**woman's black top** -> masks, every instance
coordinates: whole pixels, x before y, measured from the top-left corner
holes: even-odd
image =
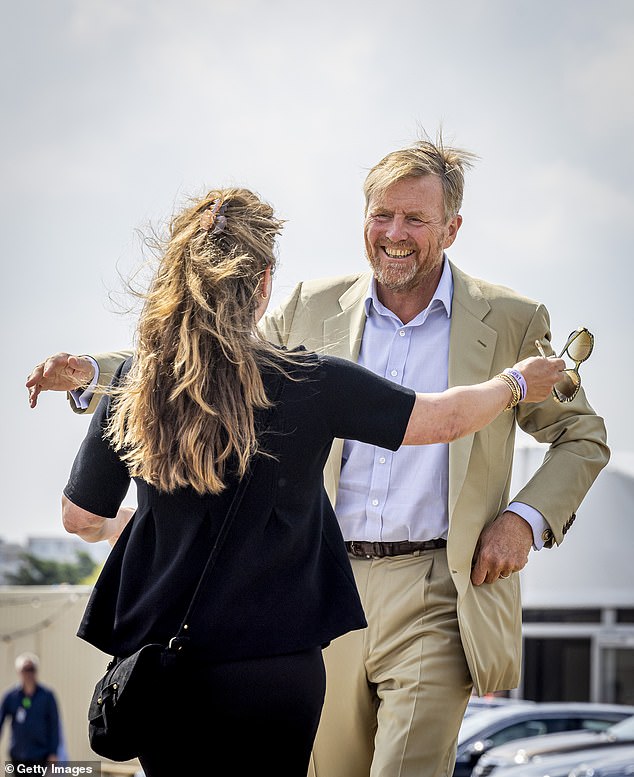
[[[268,396],[279,396],[273,408],[259,413],[260,445],[271,456],[258,456],[252,478],[189,623],[190,646],[206,660],[221,661],[294,652],[323,644],[348,631],[365,627],[366,622],[337,520],[323,485],[322,473],[333,438],[350,438],[393,450],[400,447],[415,399],[415,392],[394,384],[347,360],[306,354],[306,365],[293,368],[293,380],[270,368],[262,372]],[[235,481],[220,495],[198,495],[189,487],[167,494],[136,477],[137,510],[112,550],[95,585],[77,634],[109,655],[127,656],[148,642],[167,642],[178,630],[236,487]],[[97,515],[114,518],[128,490],[130,479],[126,466],[102,436],[111,401],[107,394],[101,401],[73,465],[64,494],[76,505]]]

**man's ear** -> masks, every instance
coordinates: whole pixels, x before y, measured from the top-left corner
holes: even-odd
[[[443,248],[445,249],[451,246],[455,240],[462,223],[462,217],[459,213],[449,221],[447,228],[445,240],[443,244]]]

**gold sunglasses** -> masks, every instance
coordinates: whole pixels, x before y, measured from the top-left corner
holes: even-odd
[[[559,403],[566,403],[572,401],[576,396],[581,385],[581,378],[579,372],[580,365],[590,357],[594,346],[594,336],[587,328],[582,327],[571,333],[557,358],[562,358],[565,353],[575,364],[574,368],[569,368],[563,371],[562,377],[555,385],[552,390],[553,396]],[[534,341],[541,356],[547,358],[540,341]]]

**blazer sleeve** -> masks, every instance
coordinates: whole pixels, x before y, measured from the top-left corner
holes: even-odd
[[[543,533],[545,547],[552,547],[554,543],[560,544],[575,518],[575,513],[599,473],[607,463],[610,457],[604,420],[594,412],[582,388],[573,401],[565,404],[558,403],[551,397],[540,403],[520,404],[517,409],[517,422],[521,428],[539,442],[549,444],[542,464],[535,474],[513,499],[531,506],[540,511],[551,528]],[[550,344],[550,323],[547,309],[539,305],[526,331],[519,359],[535,354],[535,340],[540,340],[547,354],[554,352]]]
[[[90,356],[96,360],[99,367],[99,380],[88,407],[84,409],[77,407],[72,397],[68,393],[67,397],[72,410],[78,414],[90,414],[94,413],[103,394],[103,389],[109,386],[115,374],[123,362],[132,355],[133,351],[117,351],[115,352],[103,353]]]

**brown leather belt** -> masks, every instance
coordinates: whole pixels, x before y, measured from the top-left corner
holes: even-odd
[[[405,541],[395,542],[379,542],[349,541],[345,543],[348,553],[356,557],[375,558],[389,557],[412,554],[418,551],[424,551],[445,548],[447,544],[447,540],[438,538],[426,541],[416,542]]]

